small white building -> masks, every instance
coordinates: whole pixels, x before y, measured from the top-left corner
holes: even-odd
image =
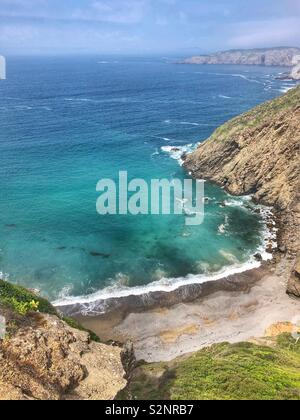
[[[6,79],[6,61],[5,57],[0,55],[0,80],[2,80]]]

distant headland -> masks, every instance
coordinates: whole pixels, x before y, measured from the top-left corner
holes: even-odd
[[[214,64],[243,65],[281,66],[292,67],[295,63],[295,56],[300,56],[300,48],[294,47],[277,47],[275,48],[249,49],[240,49],[216,52],[216,53],[208,55],[200,55],[191,57],[180,61],[181,64],[206,64],[210,65]]]

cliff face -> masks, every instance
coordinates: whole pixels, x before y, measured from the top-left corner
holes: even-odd
[[[27,326],[21,328],[13,335],[0,343],[0,400],[24,400],[28,399],[49,400],[63,400],[113,399],[118,392],[126,385],[123,368],[120,355],[121,349],[89,341],[88,333],[76,330],[69,327],[55,316],[38,314],[32,315]]]
[[[267,205],[274,206],[279,213],[282,226],[280,239],[280,248],[287,248],[291,256],[300,251],[299,237],[300,217],[300,162],[299,158],[300,140],[300,86],[281,97],[260,106],[251,111],[228,122],[215,131],[212,136],[193,153],[186,156],[184,165],[195,177],[211,180],[224,187],[231,193],[235,195],[253,194],[256,201]]]
[[[47,301],[20,287],[11,285],[0,280],[0,400],[90,400],[111,400],[126,385],[125,374],[122,361],[130,364],[130,354],[123,354],[121,348],[94,342],[90,337],[99,340],[96,336],[87,332],[72,319],[66,319],[67,323],[61,319],[56,311]]]
[[[291,73],[290,76],[293,80],[300,80],[300,61],[299,64],[298,64],[293,68]]]
[[[272,49],[239,50],[234,50],[215,53],[217,54],[195,56],[187,59],[182,62],[184,64],[224,64],[247,65],[283,66],[293,66],[293,57],[300,54],[300,48],[274,48]]]

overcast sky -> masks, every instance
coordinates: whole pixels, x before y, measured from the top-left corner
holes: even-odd
[[[221,49],[236,48],[246,48],[283,45],[300,46],[300,0],[148,0],[0,0],[0,54],[92,54],[120,53],[131,54],[174,53],[183,55],[192,52],[208,52]]]

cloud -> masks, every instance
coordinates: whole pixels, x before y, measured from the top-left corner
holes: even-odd
[[[299,19],[295,18],[291,18],[287,19],[274,19],[270,21],[266,20],[262,21],[246,22],[234,25],[232,28],[233,36],[229,38],[228,42],[229,46],[233,46],[239,48],[244,48],[287,45],[293,43],[297,46],[300,40],[300,30]]]
[[[88,26],[84,29],[75,24],[53,26],[41,24],[37,25],[25,24],[9,24],[0,25],[0,45],[4,47],[3,53],[19,54],[20,50],[22,54],[40,54],[45,55],[54,53],[59,54],[69,53],[74,54],[78,53],[83,54],[99,53],[124,52],[124,50],[142,49],[142,38],[136,34],[130,35],[125,31],[117,30],[111,30],[99,27]]]
[[[86,8],[77,8],[71,15],[71,17],[76,20],[82,20],[99,21],[120,24],[133,24],[141,22],[145,16],[147,2],[144,0],[116,0],[112,1],[108,0],[98,0],[93,2]]]
[[[300,0],[252,0],[251,4],[245,0],[216,0],[212,1],[196,0],[65,0],[0,0],[0,45],[2,50],[25,53],[38,50],[51,52],[60,51],[72,52],[85,49],[91,52],[107,51],[117,52],[122,48],[124,52],[147,51],[158,52],[179,51],[184,48],[191,47],[197,52],[208,52],[217,49],[248,47],[271,46],[286,44],[300,45],[299,21],[300,15]]]

